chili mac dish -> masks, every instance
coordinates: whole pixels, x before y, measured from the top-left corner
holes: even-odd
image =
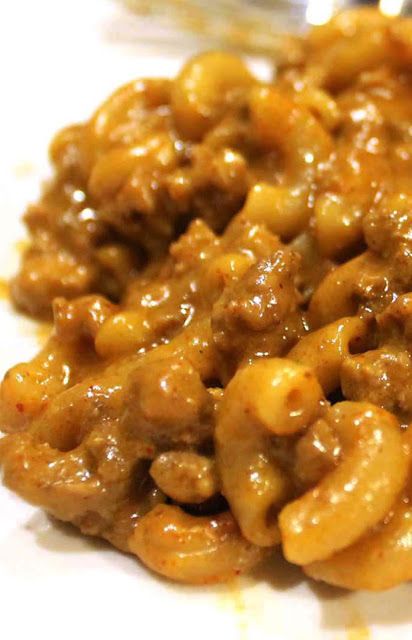
[[[199,584],[219,582],[250,570],[280,546],[286,559],[314,579],[352,589],[384,590],[412,577],[412,235],[412,22],[366,10],[344,12],[295,43],[292,56],[285,50],[272,83],[258,82],[238,56],[228,52],[205,52],[188,61],[175,79],[137,79],[115,91],[87,121],[59,132],[49,148],[55,175],[24,217],[31,239],[10,289],[15,307],[37,318],[54,318],[54,332],[35,359],[9,369],[2,382],[0,459],[6,486],[62,521],[71,522],[85,534],[102,537],[122,551],[134,554],[151,570],[176,581]]]

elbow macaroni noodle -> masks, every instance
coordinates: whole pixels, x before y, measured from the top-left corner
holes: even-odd
[[[279,545],[288,561],[300,566],[308,576],[350,589],[385,589],[412,578],[411,434],[412,408],[412,75],[412,22],[364,9],[340,14],[327,25],[313,29],[298,45],[299,53],[279,67],[274,82],[260,83],[237,56],[223,52],[199,54],[187,63],[175,80],[136,80],[119,89],[84,123],[66,128],[56,136],[49,151],[55,174],[38,203],[28,207],[25,219],[32,240],[10,289],[16,306],[33,315],[54,318],[54,336],[32,361],[14,366],[5,376],[0,391],[1,428],[8,434],[0,440],[0,458],[5,484],[30,502],[135,556],[150,569],[176,581],[198,584],[218,583],[250,570]]]

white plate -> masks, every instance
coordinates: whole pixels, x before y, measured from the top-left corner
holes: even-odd
[[[258,574],[228,587],[198,588],[181,587],[158,579],[146,571],[132,558],[124,556],[105,545],[83,538],[69,528],[53,523],[38,510],[27,505],[4,489],[0,487],[0,591],[3,595],[0,618],[2,637],[8,640],[30,638],[82,640],[87,637],[112,638],[151,636],[178,637],[183,640],[223,637],[227,640],[368,640],[406,640],[412,637],[411,585],[407,585],[383,594],[351,594],[317,586],[305,580],[300,572],[276,560]],[[16,268],[16,243],[24,234],[19,219],[26,203],[36,197],[41,179],[47,173],[46,150],[51,135],[62,125],[88,116],[101,99],[121,83],[139,75],[174,74],[187,50],[168,52],[139,39],[133,41],[136,25],[125,20],[121,11],[106,0],[34,1],[16,0],[0,4],[1,81],[2,92],[0,127],[0,275],[6,276]],[[35,325],[14,313],[7,301],[0,301],[0,374],[16,362],[28,358],[38,347]]]

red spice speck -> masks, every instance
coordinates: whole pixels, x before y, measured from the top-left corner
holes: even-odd
[[[19,402],[20,403],[16,403],[16,408],[18,412],[23,413],[24,411],[24,404]]]

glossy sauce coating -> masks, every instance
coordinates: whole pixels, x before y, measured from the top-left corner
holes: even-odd
[[[412,533],[410,476],[412,401],[412,93],[412,22],[364,10],[347,12],[309,33],[284,60],[273,83],[259,83],[239,58],[226,52],[208,52],[189,60],[175,80],[135,80],[113,93],[86,122],[68,127],[57,135],[49,148],[55,174],[38,203],[29,206],[25,218],[31,240],[10,290],[18,308],[36,317],[53,317],[54,331],[45,348],[30,362],[16,365],[5,375],[0,392],[1,427],[9,434],[0,441],[0,458],[6,486],[60,519],[74,523],[85,534],[101,536],[169,579],[197,584],[224,581],[252,568],[280,543],[286,558],[315,578],[349,588],[383,589],[412,578]]]

